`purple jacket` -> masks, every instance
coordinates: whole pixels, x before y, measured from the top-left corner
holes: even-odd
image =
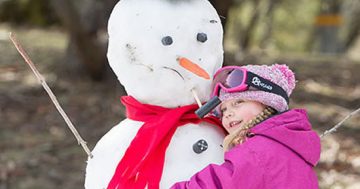
[[[225,162],[220,165],[211,164],[193,176],[187,181],[177,183],[170,188],[172,189],[264,189],[318,189],[318,182],[316,174],[313,168],[319,160],[321,148],[319,135],[312,130],[305,110],[299,109],[294,109],[272,117],[262,122],[251,130],[255,135],[242,144],[235,147],[225,154]]]

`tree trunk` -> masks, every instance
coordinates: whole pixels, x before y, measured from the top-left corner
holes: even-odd
[[[253,12],[248,25],[241,33],[240,42],[240,48],[245,51],[247,51],[249,47],[251,38],[253,37],[255,27],[260,15],[260,0],[253,0],[254,8]]]
[[[360,34],[360,20],[359,22],[360,14],[360,2],[357,0],[350,2],[346,8],[345,7],[345,11],[349,11],[348,19],[349,21],[346,27],[347,27],[347,35],[345,36],[345,40],[344,45],[346,50],[348,50],[357,40]]]
[[[226,25],[227,21],[227,18],[229,14],[229,11],[231,7],[234,3],[234,0],[209,0],[212,5],[214,6],[221,18],[221,20],[224,31],[225,32]]]
[[[276,6],[279,2],[281,0],[268,0],[267,9],[266,8],[265,19],[265,26],[263,32],[263,34],[260,40],[260,48],[263,49],[267,46],[272,35],[273,24],[274,10]]]
[[[106,51],[104,47],[101,46],[97,38],[97,19],[96,10],[91,7],[84,10],[90,11],[94,14],[88,14],[94,16],[85,22],[84,22],[74,4],[74,1],[68,0],[52,0],[52,4],[61,21],[67,30],[70,36],[70,50],[74,49],[75,53],[77,59],[80,63],[94,80],[98,80],[102,79],[104,72],[106,62],[107,62],[105,54]]]
[[[330,54],[335,54],[341,52],[343,48],[340,42],[338,34],[339,33],[339,29],[342,23],[342,17],[340,13],[341,7],[341,0],[322,0],[319,12],[319,14],[316,18],[316,26],[315,38],[314,42],[317,42],[318,46],[316,49],[321,53]]]

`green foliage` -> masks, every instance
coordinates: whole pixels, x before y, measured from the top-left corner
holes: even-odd
[[[283,1],[280,6],[276,11],[275,14],[274,29],[273,34],[274,42],[276,47],[283,51],[302,51],[306,50],[306,45],[308,38],[312,34],[313,26],[314,28],[315,17],[318,11],[318,7],[319,5],[318,1],[308,0],[298,0],[296,1]]]
[[[303,52],[307,50],[306,47],[309,37],[313,34],[314,23],[316,14],[318,13],[320,4],[319,1],[309,0],[300,0],[294,1],[278,0],[273,13],[272,33],[270,36],[269,43],[266,48],[280,52]],[[229,51],[237,51],[240,38],[247,26],[255,9],[253,1],[245,0],[238,4],[237,4],[231,9],[228,22],[225,46]],[[250,49],[259,48],[262,37],[267,32],[266,27],[266,21],[267,17],[266,12],[266,6],[269,1],[261,0],[258,9],[261,12],[255,29],[251,37],[251,44]]]
[[[50,2],[47,0],[7,0],[3,1],[0,1],[0,22],[10,22],[16,24],[21,24],[41,26],[46,26],[51,25],[58,22],[54,13],[50,7]]]

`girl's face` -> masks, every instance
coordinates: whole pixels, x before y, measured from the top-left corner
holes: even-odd
[[[220,106],[220,110],[222,113],[222,122],[223,126],[229,133],[229,134],[236,130],[237,128],[241,127],[246,123],[257,116],[259,114],[265,109],[265,105],[259,102],[253,101],[243,101],[239,99],[230,99],[232,100],[227,100],[223,102]]]

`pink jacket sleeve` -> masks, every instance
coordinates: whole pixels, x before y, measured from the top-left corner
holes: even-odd
[[[225,163],[218,165],[212,164],[206,167],[202,170],[191,177],[189,181],[185,181],[177,183],[170,188],[172,189],[221,189],[248,188],[246,189],[257,188],[261,188],[264,183],[264,170],[262,165],[263,163],[260,159],[259,155],[252,151],[242,147],[236,147],[225,154]]]

